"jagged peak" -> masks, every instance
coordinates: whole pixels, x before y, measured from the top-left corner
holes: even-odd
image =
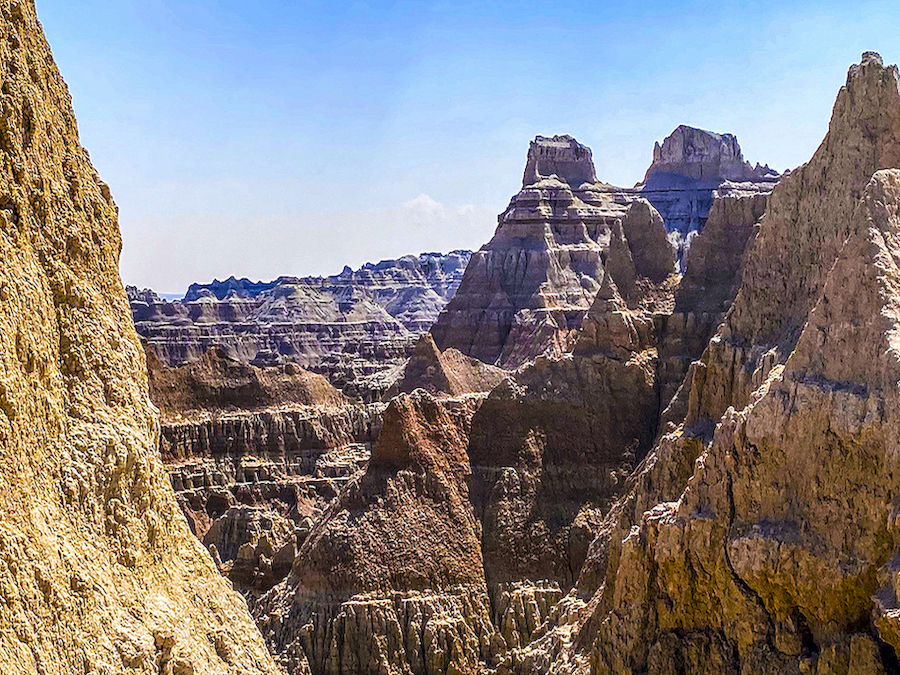
[[[729,133],[720,133],[681,124],[661,143],[655,142],[653,153],[653,160],[644,178],[644,184],[648,183],[653,176],[659,174],[670,174],[698,180],[745,182],[777,178],[778,174],[767,166],[753,165],[745,161],[736,136]]]

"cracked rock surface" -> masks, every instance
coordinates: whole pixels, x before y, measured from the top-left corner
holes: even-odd
[[[167,673],[271,674],[278,673],[241,599],[219,575],[206,551],[188,530],[157,454],[159,420],[149,400],[143,353],[131,321],[126,296],[118,276],[120,245],[116,206],[80,144],[70,98],[29,0],[0,1],[0,306],[0,446],[4,454],[0,506],[0,672],[69,675],[92,673]]]

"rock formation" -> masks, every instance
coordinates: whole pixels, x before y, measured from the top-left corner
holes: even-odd
[[[0,444],[5,454],[0,505],[0,672],[48,675],[95,673],[277,673],[241,599],[218,574],[207,552],[189,532],[157,456],[158,417],[148,399],[144,355],[130,319],[125,293],[118,276],[120,241],[115,203],[81,147],[67,88],[57,70],[31,1],[3,0],[0,4],[0,109]]]
[[[652,276],[656,280],[675,271],[652,266],[669,258],[667,241],[626,241],[626,231],[649,231],[652,207],[646,205],[629,210],[631,199],[619,194],[610,186],[596,182],[590,151],[569,136],[538,137],[530,146],[522,188],[499,219],[499,225],[492,240],[472,256],[459,290],[430,330],[440,350],[452,348],[491,364],[514,368],[542,355],[558,355],[567,351],[570,335],[579,327],[607,271]],[[618,278],[618,284],[631,290],[632,279]],[[634,270],[635,261],[648,269]],[[654,244],[663,247],[658,251],[649,251]]]
[[[771,178],[778,175],[767,166],[763,167],[757,164],[755,168],[745,161],[736,137],[731,134],[719,134],[683,125],[679,125],[664,141],[662,145],[656,142],[653,152],[653,161],[644,178],[644,184],[649,184],[655,175],[662,174],[673,174],[678,176],[700,180],[742,182],[753,182]]]
[[[160,449],[178,498],[192,531],[211,551],[221,570],[250,601],[285,577],[313,524],[366,462],[380,430],[384,404],[352,405],[337,407],[286,407],[255,412],[215,413],[163,421]]]
[[[523,187],[537,183],[542,180],[554,177],[564,182],[576,190],[584,183],[592,184],[597,182],[591,150],[568,135],[558,135],[551,137],[537,136],[530,145],[523,181]]]
[[[769,193],[780,177],[778,173],[766,166],[752,166],[744,160],[737,138],[730,134],[719,134],[681,125],[661,144],[655,143],[652,163],[638,189],[641,195],[652,203],[664,218],[671,239],[676,246],[682,269],[693,237],[704,229],[716,198],[752,197]]]
[[[160,363],[151,350],[147,349],[148,375],[151,401],[158,407],[164,417],[188,416],[203,412],[218,412],[226,410],[250,410],[287,405],[326,406],[335,407],[347,403],[347,399],[338,392],[323,376],[311,373],[291,363],[279,366],[257,367],[228,358],[220,348],[212,348],[197,361],[177,368],[167,368]]]
[[[672,272],[669,250],[674,245],[680,271],[684,269],[691,239],[703,230],[716,200],[746,201],[759,219],[759,207],[780,176],[766,167],[752,167],[744,161],[736,138],[681,126],[654,151],[654,159],[643,184],[634,189],[617,188],[596,180],[590,150],[568,136],[538,137],[531,143],[522,188],[501,216],[494,238],[473,256],[456,296],[444,309],[431,331],[440,349],[453,348],[491,364],[515,368],[541,355],[557,356],[570,350],[571,342],[602,282],[604,271],[610,272],[623,299],[647,296],[644,289],[634,289],[633,274],[658,284]],[[735,238],[718,268],[733,276],[739,262],[730,250],[743,250],[748,235],[730,231],[724,236]],[[721,315],[717,310],[697,333],[701,350]],[[716,227],[732,228],[734,206],[730,212],[720,214]],[[663,223],[664,229],[649,226],[654,219]],[[681,381],[673,372],[674,387]]]
[[[218,347],[231,359],[262,366],[292,363],[324,375],[350,396],[376,400],[391,383],[384,380],[384,372],[402,364],[411,353],[418,335],[429,328],[458,287],[470,255],[468,251],[455,251],[446,255],[431,253],[368,264],[355,271],[347,268],[337,276],[299,278],[283,277],[274,282],[256,283],[232,278],[222,282],[191,286],[183,301],[164,302],[151,292],[129,287],[131,307],[137,331],[162,363],[172,367],[196,361],[211,348]]]
[[[289,670],[306,655],[314,673],[373,673],[378,672],[457,673],[480,671],[502,644],[491,623],[476,522],[468,497],[467,480],[470,471],[465,441],[472,409],[450,413],[423,391],[395,398],[385,414],[384,426],[365,473],[352,481],[309,534],[295,561],[290,576],[261,600],[257,610],[260,624],[273,650],[281,655]]]
[[[671,314],[658,317],[663,322],[659,329],[659,377],[661,389],[661,403],[664,408],[673,398],[692,362],[700,358],[709,340],[715,332],[735,298],[740,281],[740,272],[748,245],[752,241],[767,204],[768,196],[762,193],[750,193],[716,198],[705,227],[693,240],[685,261],[685,270],[675,293],[675,303]],[[668,416],[674,418],[684,417],[685,409],[671,410]]]
[[[423,389],[436,397],[449,396],[459,396],[472,393],[488,393],[507,376],[506,371],[483,363],[452,348],[442,353],[437,347],[429,333],[424,333],[420,338],[410,359],[403,367],[396,384],[388,392],[387,396],[392,398],[398,393],[411,393],[417,389]]]
[[[735,303],[679,394],[689,400],[683,425],[672,425],[630,480],[628,494],[613,510],[590,553],[579,586],[583,594],[598,590],[583,616],[577,643],[588,650],[592,672],[879,673],[898,671],[896,552],[900,539],[894,520],[897,393],[900,371],[895,341],[900,279],[900,171],[883,169],[900,166],[900,78],[896,67],[885,68],[877,54],[865,53],[837,97],[828,134],[810,162],[783,180],[774,191],[746,261]]]

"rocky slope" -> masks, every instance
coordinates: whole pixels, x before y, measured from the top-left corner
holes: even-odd
[[[175,368],[168,368],[160,363],[153,352],[147,349],[148,379],[151,400],[159,409],[164,418],[190,417],[203,412],[209,413],[239,410],[251,410],[288,405],[301,406],[341,406],[349,401],[322,376],[311,373],[293,364],[267,367],[257,367],[228,358],[220,348],[212,348],[197,361]]]
[[[502,369],[485,364],[452,348],[442,353],[437,347],[429,333],[424,333],[419,339],[409,360],[399,371],[396,382],[386,394],[386,398],[392,398],[399,393],[411,393],[417,389],[423,389],[436,397],[457,396],[473,393],[488,393],[507,377],[508,373]]]
[[[81,146],[67,88],[57,70],[31,1],[1,0],[0,5],[0,192],[0,446],[5,452],[0,509],[0,671],[46,675],[97,673],[277,673],[240,597],[219,576],[208,554],[189,532],[157,456],[158,418],[148,399],[143,351],[134,331],[118,272],[120,244],[116,207]]]
[[[386,412],[383,427],[365,473],[352,480],[309,534],[294,563],[290,576],[263,598],[257,608],[260,624],[269,642],[291,672],[306,654],[315,673],[370,673],[381,672],[458,673],[479,671],[502,645],[491,622],[476,521],[468,496],[467,480],[470,472],[465,442],[472,412],[470,405],[449,412],[423,391],[395,398]]]
[[[900,372],[895,343],[900,293],[900,170],[881,170],[900,165],[900,78],[896,67],[885,68],[877,54],[865,53],[837,97],[828,134],[812,159],[777,186],[748,253],[735,303],[678,395],[687,400],[682,424],[670,426],[629,481],[626,494],[611,511],[592,546],[572,602],[590,599],[578,621],[546,633],[520,665],[559,672],[736,673],[887,673],[899,670],[895,556],[900,542],[895,524],[896,398]],[[561,650],[551,662],[546,649]]]
[[[329,277],[283,278],[265,284],[231,278],[223,282],[191,285],[183,301],[163,301],[150,291],[129,288],[129,298],[137,331],[164,365],[177,366],[198,360],[209,348],[218,347],[234,360],[259,365],[295,364],[327,376],[330,381],[350,395],[376,399],[390,383],[380,381],[384,371],[402,364],[411,353],[419,333],[428,329],[458,286],[470,255],[466,250],[443,255],[431,253],[368,264],[355,271],[347,268],[339,275]]]
[[[181,506],[195,535],[211,552],[220,569],[251,602],[259,592],[267,590],[287,575],[296,554],[313,524],[367,460],[382,425],[383,404],[351,404],[340,406],[286,406],[253,412],[244,412],[191,414],[163,421],[159,448]]]

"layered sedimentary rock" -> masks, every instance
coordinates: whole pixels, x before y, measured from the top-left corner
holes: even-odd
[[[566,351],[571,332],[579,328],[609,266],[622,262],[623,269],[633,267],[632,255],[623,232],[624,220],[651,217],[647,210],[629,211],[630,199],[614,192],[611,186],[596,182],[590,151],[568,136],[537,137],[530,147],[522,188],[500,218],[493,240],[473,255],[459,289],[430,331],[440,349],[453,348],[486,362],[514,368],[540,355],[558,355]],[[638,259],[643,254],[637,245]]]
[[[675,247],[679,270],[685,271],[690,240],[703,230],[717,200],[747,202],[755,214],[780,176],[766,167],[752,167],[744,161],[736,138],[681,126],[654,151],[654,160],[643,183],[632,189],[619,188],[597,181],[589,149],[567,136],[538,137],[531,143],[522,188],[501,216],[494,238],[473,256],[458,293],[441,314],[431,331],[440,349],[453,348],[492,364],[515,368],[540,355],[559,355],[569,350],[574,331],[578,329],[601,283],[604,269],[611,272],[623,298],[644,297],[644,290],[633,288],[630,268],[657,284],[670,273],[668,248]],[[747,236],[729,231],[723,263],[713,263],[733,274],[739,263],[729,252],[745,247]],[[731,229],[735,207],[720,206],[715,227]],[[717,313],[697,331],[697,345],[704,345],[720,317]],[[660,240],[658,228],[647,226],[653,218],[663,222],[665,236]],[[652,233],[654,240],[641,239],[642,233]],[[741,224],[750,216],[740,215]]]
[[[603,281],[571,352],[559,358],[540,357],[521,369],[493,391],[474,417],[468,452],[473,473],[471,496],[481,527],[484,566],[496,624],[512,653],[528,644],[539,627],[551,616],[554,604],[575,584],[592,541],[609,509],[624,490],[625,479],[650,448],[655,436],[660,401],[657,374],[658,313],[671,310],[673,288],[670,284],[674,258],[661,218],[645,201],[633,204],[626,219],[634,241],[661,243],[661,249],[632,257],[618,227],[619,246],[611,246]],[[629,300],[622,297],[612,271],[628,283]]]
[[[457,289],[470,255],[466,250],[443,255],[431,253],[368,264],[355,271],[348,269],[333,277],[283,278],[266,284],[233,279],[206,285],[193,284],[182,301],[165,302],[149,291],[129,290],[133,317],[139,334],[164,365],[175,366],[198,360],[209,348],[218,347],[233,359],[258,365],[278,365],[290,362],[327,376],[330,381],[350,395],[376,399],[390,383],[380,379],[384,371],[402,364],[410,354],[419,334],[428,328]]]
[[[752,166],[745,161],[736,137],[730,134],[720,134],[681,125],[661,144],[655,143],[652,162],[639,189],[641,195],[652,203],[664,218],[671,239],[676,246],[680,263],[684,269],[685,258],[693,237],[704,229],[714,203],[719,198],[749,197],[769,193],[780,176],[767,166]]]
[[[383,404],[349,404],[338,407],[290,406],[254,412],[208,413],[198,415],[196,410],[181,411],[176,419],[164,420],[159,448],[180,504],[195,535],[210,549],[220,569],[250,600],[285,577],[313,523],[366,462],[380,430]]]
[[[118,276],[119,236],[116,205],[81,147],[68,91],[55,66],[31,2],[0,2],[0,256],[0,442],[4,454],[0,515],[0,672],[50,675],[97,673],[276,673],[242,600],[218,574],[207,552],[189,532],[157,455],[158,417],[148,399],[144,355],[130,319],[125,293]]]
[[[429,333],[424,333],[420,338],[409,361],[402,367],[395,385],[386,394],[391,398],[399,393],[411,393],[417,389],[423,389],[436,397],[455,396],[481,392],[488,393],[508,376],[506,371],[486,364],[451,348],[444,352],[440,351]]]
[[[288,405],[323,406],[336,407],[349,402],[321,375],[311,373],[293,364],[268,367],[257,367],[231,359],[219,348],[212,348],[197,361],[175,368],[169,368],[161,364],[151,350],[147,349],[148,375],[151,401],[157,406],[164,417],[189,416],[204,412],[217,412],[231,410],[249,410]]]
[[[466,448],[467,429],[472,413],[471,406],[449,411],[423,392],[397,397],[387,410],[383,428],[365,473],[353,479],[309,534],[294,563],[290,576],[266,595],[257,606],[258,620],[273,650],[280,655],[289,671],[306,658],[315,673],[364,673],[387,672],[438,673],[478,672],[504,645],[492,626],[482,563],[477,523],[468,496],[467,480],[470,472]]]
[[[836,102],[828,135],[811,160],[776,187],[745,263],[737,299],[685,385],[689,406],[684,425],[671,427],[631,479],[629,493],[612,512],[605,534],[594,542],[579,585],[584,593],[599,588],[581,626],[580,640],[594,672],[875,673],[896,672],[898,664],[896,553],[900,539],[895,522],[898,391],[900,372],[896,343],[900,290],[900,170],[880,170],[900,166],[900,80],[896,67],[885,68],[877,54],[867,53],[850,71]]]

